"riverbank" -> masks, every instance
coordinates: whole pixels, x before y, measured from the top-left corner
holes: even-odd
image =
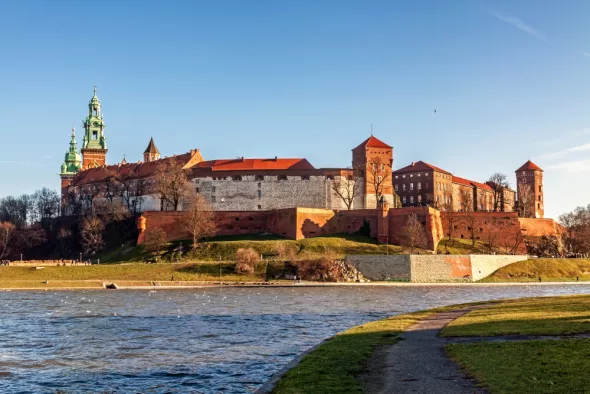
[[[308,392],[357,392],[377,390],[440,392],[446,387],[452,392],[478,392],[482,386],[489,392],[507,392],[518,393],[581,392],[590,386],[590,377],[580,372],[589,367],[590,335],[590,295],[507,300],[465,305],[457,305],[398,316],[365,324],[340,333],[321,344],[305,355],[297,365],[272,382],[275,387],[263,386],[261,392],[285,393]],[[458,365],[451,363],[438,349],[443,349]],[[459,366],[468,372],[472,379],[463,375]],[[421,349],[427,352],[421,356],[415,356]]]
[[[33,281],[8,281],[0,280],[0,291],[55,290],[106,290],[104,285],[116,284],[118,290],[166,290],[183,289],[243,287],[274,288],[287,288],[302,287],[307,288],[330,287],[390,287],[394,288],[405,287],[409,288],[430,287],[464,287],[468,288],[479,287],[516,287],[524,285],[529,286],[561,286],[565,285],[588,286],[590,291],[590,282],[504,282],[437,282],[433,283],[387,282],[367,282],[363,283],[353,282],[295,282],[291,280],[287,280],[268,282],[171,282],[160,281],[155,284],[149,281],[136,281],[132,282],[112,280],[99,281],[95,280],[83,281],[49,281],[49,283]]]
[[[561,282],[590,281],[590,259],[576,258],[569,259],[561,258],[537,258],[518,262],[508,265],[499,269],[489,276],[481,280],[483,282],[531,282],[546,281]]]

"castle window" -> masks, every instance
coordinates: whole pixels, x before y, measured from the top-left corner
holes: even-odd
[[[233,175],[233,180],[236,181],[242,181],[242,176],[238,175],[234,176]]]
[[[279,175],[278,178],[279,181],[283,181],[287,180],[287,176],[285,175]]]
[[[199,187],[196,187],[196,193],[200,193],[200,191]]]
[[[402,184],[402,190],[405,191],[406,191],[406,184]]]
[[[429,188],[429,184],[427,181],[425,184],[425,188],[428,189]]]
[[[542,192],[542,185],[539,185],[539,192]]]
[[[212,186],[212,192],[215,193],[216,191],[216,186]]]
[[[395,190],[396,192],[399,191],[398,184],[395,184]]]
[[[522,171],[522,174],[523,176],[526,175],[526,171]]]
[[[93,131],[92,138],[92,139],[96,140],[98,138],[98,134],[97,131]]]
[[[414,183],[410,183],[410,189],[411,191],[414,190]]]
[[[258,199],[261,199],[262,195],[262,191],[260,190],[258,190]]]
[[[538,197],[538,201],[542,201],[542,197],[540,194]]]
[[[403,177],[405,180],[406,176],[407,175],[402,175],[402,179]]]
[[[412,174],[409,175],[411,179],[413,176],[413,174]]]
[[[541,207],[541,205],[539,202],[537,205],[538,209],[542,208]]]
[[[522,183],[526,183],[526,178],[523,178],[522,181]]]
[[[301,179],[304,180],[310,180],[310,176],[306,175],[305,176],[301,176]],[[351,179],[353,178],[349,176],[350,180]]]
[[[422,197],[423,196],[419,195],[417,197],[418,202],[421,203],[422,201]]]
[[[421,187],[421,182],[418,182],[417,185],[417,189],[420,190],[421,190],[422,186]]]
[[[429,174],[428,173],[424,173],[424,176],[428,176]]]
[[[211,196],[211,202],[215,203],[216,201],[216,196]]]
[[[421,177],[421,173],[418,173],[417,176],[420,177]]]
[[[414,197],[412,196],[410,196],[410,203],[413,204],[414,202]]]
[[[406,197],[404,196],[402,200],[404,205],[405,203],[406,205]]]
[[[398,179],[398,175],[395,175],[395,179]]]

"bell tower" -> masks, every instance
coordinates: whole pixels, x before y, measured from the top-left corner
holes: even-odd
[[[96,86],[94,86],[94,94],[89,103],[89,111],[88,115],[84,121],[85,134],[83,140],[81,152],[83,157],[82,166],[83,170],[90,168],[102,166],[106,165],[106,155],[107,151],[106,138],[104,134],[105,123],[101,111],[101,104],[96,94]]]
[[[80,169],[81,159],[80,154],[78,153],[75,134],[75,129],[76,128],[72,127],[71,139],[68,150],[65,154],[64,161],[61,166],[60,176],[61,182],[62,196],[66,194],[67,188],[70,184],[73,178]]]

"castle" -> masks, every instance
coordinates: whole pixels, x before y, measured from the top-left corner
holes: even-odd
[[[62,196],[65,204],[64,213],[68,214],[67,199],[74,196],[83,203],[91,203],[97,199],[119,199],[135,212],[170,210],[169,206],[159,198],[154,180],[157,169],[171,161],[179,162],[196,191],[206,197],[215,211],[245,211],[270,210],[297,207],[318,208],[335,210],[376,208],[381,202],[391,206],[413,207],[430,206],[443,211],[492,211],[511,212],[517,209],[517,193],[526,201],[526,216],[540,218],[544,216],[543,201],[542,169],[529,160],[516,171],[517,192],[505,187],[465,179],[420,160],[393,172],[393,148],[372,135],[352,150],[351,168],[316,168],[304,158],[272,158],[252,159],[248,158],[205,160],[197,148],[186,153],[162,158],[152,137],[143,154],[143,161],[128,164],[125,159],[115,165],[107,165],[107,150],[104,120],[95,88],[88,105],[88,114],[84,121],[84,135],[81,149],[78,153],[74,127],[72,131],[70,145],[60,172]]]

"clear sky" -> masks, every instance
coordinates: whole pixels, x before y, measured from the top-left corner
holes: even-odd
[[[484,182],[495,171],[507,173],[514,188],[514,170],[530,158],[544,169],[546,216],[555,216],[590,201],[590,0],[515,0],[493,1],[449,0],[327,1],[313,0],[247,1],[22,1],[0,2],[0,195],[27,193],[43,186],[59,188],[58,172],[68,145],[72,121],[76,126],[79,146],[82,138],[82,124],[95,83],[104,108],[109,163],[139,160],[152,135],[164,156],[199,148],[206,159],[245,157],[306,157],[316,167],[350,166],[352,148],[369,136],[371,122],[376,136],[395,147],[395,169],[421,159],[466,178]]]

